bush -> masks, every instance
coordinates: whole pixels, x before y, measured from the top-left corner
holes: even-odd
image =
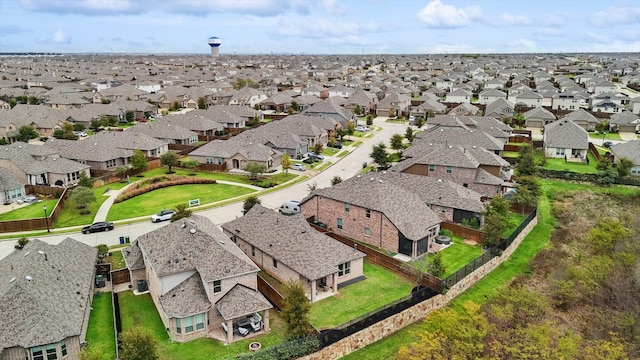
[[[309,336],[302,338],[285,342],[275,346],[253,353],[247,353],[239,355],[237,359],[248,360],[270,360],[274,359],[285,360],[298,358],[316,351],[320,348],[320,342],[318,338],[314,336]]]
[[[217,180],[180,176],[158,176],[142,182],[138,183],[122,192],[113,203],[118,203],[148,192],[159,189],[172,186],[190,184],[215,184]]]
[[[454,235],[452,231],[447,229],[440,229],[439,234],[440,235],[448,236],[448,237],[452,238]]]

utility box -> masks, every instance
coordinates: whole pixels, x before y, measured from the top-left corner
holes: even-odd
[[[103,276],[104,275],[99,274],[97,275],[96,276],[95,283],[97,288],[101,288],[105,287],[105,280]]]
[[[142,279],[137,281],[137,291],[140,293],[144,292],[148,289],[147,288],[146,280],[145,280]]]

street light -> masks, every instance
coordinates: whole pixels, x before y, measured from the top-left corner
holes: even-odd
[[[48,233],[50,233],[50,230],[48,220],[47,213],[47,209],[46,205],[43,205],[43,208],[45,219],[47,230]]]

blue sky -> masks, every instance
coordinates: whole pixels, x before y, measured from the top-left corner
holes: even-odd
[[[222,39],[220,54],[412,54],[457,53],[590,52],[640,52],[640,0],[611,1],[577,0],[274,0],[0,0],[0,52],[42,52],[187,53],[204,54],[210,52],[206,38],[216,36]]]

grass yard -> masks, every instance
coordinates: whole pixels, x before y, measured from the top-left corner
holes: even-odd
[[[110,250],[112,254],[112,255],[105,258],[105,262],[110,262],[112,267],[112,270],[116,270],[125,268],[126,264],[123,257],[122,251],[118,250]]]
[[[334,148],[328,147],[324,147],[322,151],[322,155],[327,156],[333,156],[339,152],[341,150]]]
[[[357,147],[358,147],[364,143],[362,141],[358,141],[354,143],[350,146]]]
[[[261,180],[257,181],[251,180],[248,175],[234,174],[223,172],[212,172],[196,171],[174,167],[172,170],[175,173],[171,175],[191,176],[234,182],[252,185],[256,185],[261,181],[266,179],[275,184],[278,185],[296,177],[296,175],[292,174],[285,175],[284,173],[279,173],[274,175],[264,174],[261,176]],[[150,177],[168,175],[166,174],[167,168],[161,167],[142,173],[143,177]]]
[[[389,119],[385,120],[385,122],[392,123],[397,123],[401,124],[408,123],[408,119],[404,118],[392,118],[394,119]]]
[[[116,358],[115,349],[115,331],[112,313],[112,300],[111,293],[107,292],[103,292],[94,295],[87,331],[86,338],[88,345],[88,349],[91,353],[100,354],[100,359],[105,360],[111,360]]]
[[[503,151],[503,157],[508,158],[517,158],[519,157],[519,153],[517,152],[507,151]]]
[[[413,285],[411,281],[389,270],[365,260],[363,270],[367,279],[347,286],[339,290],[340,294],[313,304],[310,315],[310,321],[318,329],[335,327],[357,317],[377,309],[387,304],[410,294]]]
[[[607,132],[604,136],[605,140],[621,140],[619,133],[613,133]],[[603,134],[598,132],[588,132],[590,138],[599,139],[603,139]]]
[[[85,225],[93,223],[93,220],[97,211],[101,205],[108,197],[104,195],[107,188],[114,190],[124,187],[128,183],[122,183],[119,182],[99,187],[93,189],[96,199],[96,201],[88,205],[89,214],[83,215],[79,214],[79,210],[74,208],[70,202],[66,203],[64,208],[55,222],[55,227],[65,227]]]
[[[44,218],[44,213],[43,206],[46,206],[47,210],[47,215],[50,215],[58,199],[52,199],[50,200],[45,200],[35,203],[24,206],[17,207],[16,209],[5,213],[0,214],[0,221],[16,220],[38,218]]]
[[[344,150],[342,151],[335,156],[339,157],[343,157],[347,155],[349,153],[348,150]]]
[[[319,163],[322,164],[315,170],[321,171],[325,169],[333,164],[332,162],[321,162],[323,163]]]
[[[180,204],[187,204],[190,199],[200,198],[200,204],[206,204],[248,194],[255,191],[248,188],[223,184],[193,184],[191,185],[179,185],[152,191],[113,205],[108,214],[107,219],[111,221],[125,219],[147,215],[152,215],[162,209],[171,209]]]
[[[580,173],[597,173],[596,164],[597,166],[597,161],[589,152],[588,156],[589,164],[582,162],[565,162],[563,158],[546,158],[546,165],[541,168],[552,170]]]
[[[185,343],[173,343],[169,341],[169,337],[149,295],[134,296],[131,292],[119,293],[119,299],[123,331],[135,326],[141,326],[154,335],[158,342],[159,360],[189,360],[212,359],[235,359],[237,354],[248,352],[248,343],[255,341],[261,342],[263,348],[276,345],[284,341],[284,333],[286,325],[277,312],[273,310],[269,311],[270,323],[270,334],[261,335],[250,339],[239,341],[229,345],[225,345],[221,342],[206,337]]]
[[[529,143],[519,142],[509,142],[508,145],[516,146],[520,147],[529,146],[531,145]]]
[[[445,267],[446,271],[442,278],[445,278],[454,273],[476,258],[480,256],[483,252],[481,245],[472,246],[464,243],[463,238],[458,236],[455,236],[451,239],[454,244],[442,250],[442,261]],[[432,254],[427,254],[427,255],[415,260],[411,261],[410,265],[419,269],[425,269],[431,255]]]

